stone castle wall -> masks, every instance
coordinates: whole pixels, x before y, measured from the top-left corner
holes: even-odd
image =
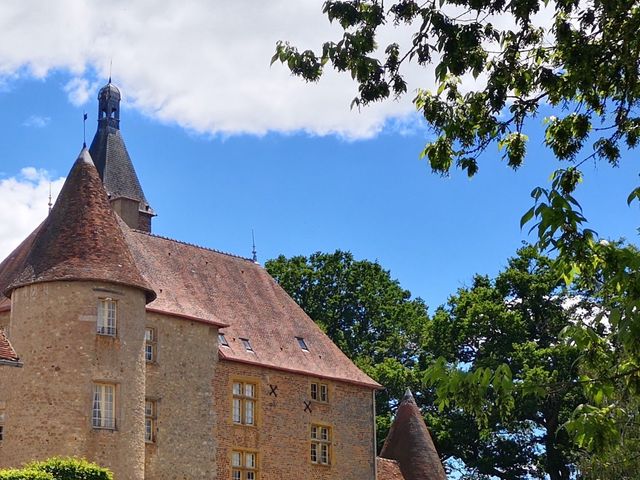
[[[124,286],[98,282],[51,282],[22,287],[12,293],[10,339],[25,366],[0,375],[0,395],[5,395],[6,409],[5,435],[0,452],[0,467],[16,467],[28,461],[44,459],[55,455],[84,457],[111,468],[118,480],[142,480],[144,476],[144,425],[145,369],[144,354],[145,296],[142,291]],[[96,429],[92,427],[93,384],[99,382],[116,385],[116,430]],[[116,338],[96,334],[97,307],[99,298],[112,297],[118,304]]]
[[[258,455],[259,479],[264,480],[341,480],[348,479],[373,480],[375,456],[372,389],[342,382],[337,382],[236,362],[219,360],[217,374],[213,379],[213,388],[217,415],[218,463],[218,479],[231,479],[231,455],[233,450],[255,451]],[[234,425],[232,418],[232,384],[234,379],[257,384],[257,426]],[[312,424],[331,426],[332,433],[332,457],[330,466],[312,464],[310,457],[310,432]],[[329,402],[325,404],[310,400],[310,382],[321,382],[329,385]],[[310,402],[311,412],[305,410],[305,402]],[[271,386],[276,387],[277,397],[271,391]]]
[[[145,478],[154,480],[171,479],[214,479],[216,472],[214,429],[217,416],[213,406],[213,395],[210,383],[216,372],[218,341],[216,328],[209,325],[154,313],[147,313],[147,326],[156,330],[156,362],[147,364],[146,385],[147,397],[157,402],[157,429],[155,443],[146,444],[146,455]]]

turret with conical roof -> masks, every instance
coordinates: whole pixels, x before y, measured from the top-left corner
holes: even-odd
[[[404,480],[446,480],[444,469],[421,413],[410,390],[408,388],[405,395],[401,401],[380,455],[381,457],[398,461]]]
[[[115,214],[88,150],[84,148],[76,160],[48,217],[0,266],[0,291],[11,299],[8,331],[13,349],[20,354],[21,369],[0,369],[0,400],[6,404],[7,427],[12,432],[1,441],[0,466],[17,466],[36,459],[55,456],[73,456],[89,458],[112,469],[116,477],[129,480],[144,480],[145,450],[145,352],[146,306],[156,295],[138,269],[125,238],[125,231],[131,231]],[[0,343],[0,363],[17,362],[16,356]]]
[[[121,94],[119,89],[110,81],[98,92],[98,128],[92,142],[89,150],[114,209],[129,227],[147,232],[151,232],[151,218],[156,214],[147,201],[120,132],[120,108]]]
[[[145,291],[148,301],[155,299],[155,294],[138,271],[114,212],[110,205],[88,150],[84,147],[72,168],[51,212],[38,230],[21,265],[15,267],[15,276],[3,293],[9,297],[13,289],[30,284],[66,280],[101,280],[136,287]]]

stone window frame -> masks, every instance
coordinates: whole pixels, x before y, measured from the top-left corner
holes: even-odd
[[[117,323],[118,301],[110,297],[98,298],[97,312],[96,329],[97,334],[106,336],[115,337],[117,336]]]
[[[146,363],[157,363],[157,329],[153,327],[145,327],[145,359]]]
[[[117,408],[117,384],[103,381],[97,381],[92,383],[91,419],[92,428],[100,430],[117,430],[117,420],[116,416]]]
[[[233,448],[231,452],[231,457],[230,461],[231,467],[231,480],[258,480],[259,476],[259,455],[258,451],[241,448]],[[253,458],[253,464],[249,463],[249,458]]]
[[[310,397],[312,401],[322,403],[329,403],[330,396],[329,393],[329,384],[317,381],[318,382],[310,382]]]
[[[310,425],[309,436],[310,441],[309,444],[309,455],[310,462],[314,465],[325,466],[327,467],[332,465],[333,449],[333,426],[328,424],[318,423],[313,423]]]
[[[158,403],[156,399],[150,398],[145,398],[145,443],[155,444],[157,440],[157,411]]]
[[[254,378],[240,377],[232,378],[231,387],[231,418],[233,425],[255,427],[258,425],[258,418],[259,390],[260,384],[258,379]],[[248,387],[252,387],[252,392],[249,393]]]

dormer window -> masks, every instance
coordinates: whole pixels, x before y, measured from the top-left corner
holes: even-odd
[[[222,346],[229,347],[228,341],[226,339],[224,334],[220,333],[218,335],[218,340],[220,345]]]
[[[240,338],[240,339],[244,346],[246,350],[250,352],[254,352],[254,351],[249,340],[245,338]]]
[[[295,337],[300,347],[303,351],[309,351],[308,347],[303,337]]]

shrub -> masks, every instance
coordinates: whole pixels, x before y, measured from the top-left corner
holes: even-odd
[[[61,458],[55,457],[45,461],[28,464],[25,468],[51,474],[54,480],[113,480],[113,474],[107,469],[82,459],[68,458]]]
[[[18,470],[12,469],[10,470],[0,470],[0,480],[55,480],[53,476],[49,473],[45,471],[36,470],[30,469],[24,469]]]

